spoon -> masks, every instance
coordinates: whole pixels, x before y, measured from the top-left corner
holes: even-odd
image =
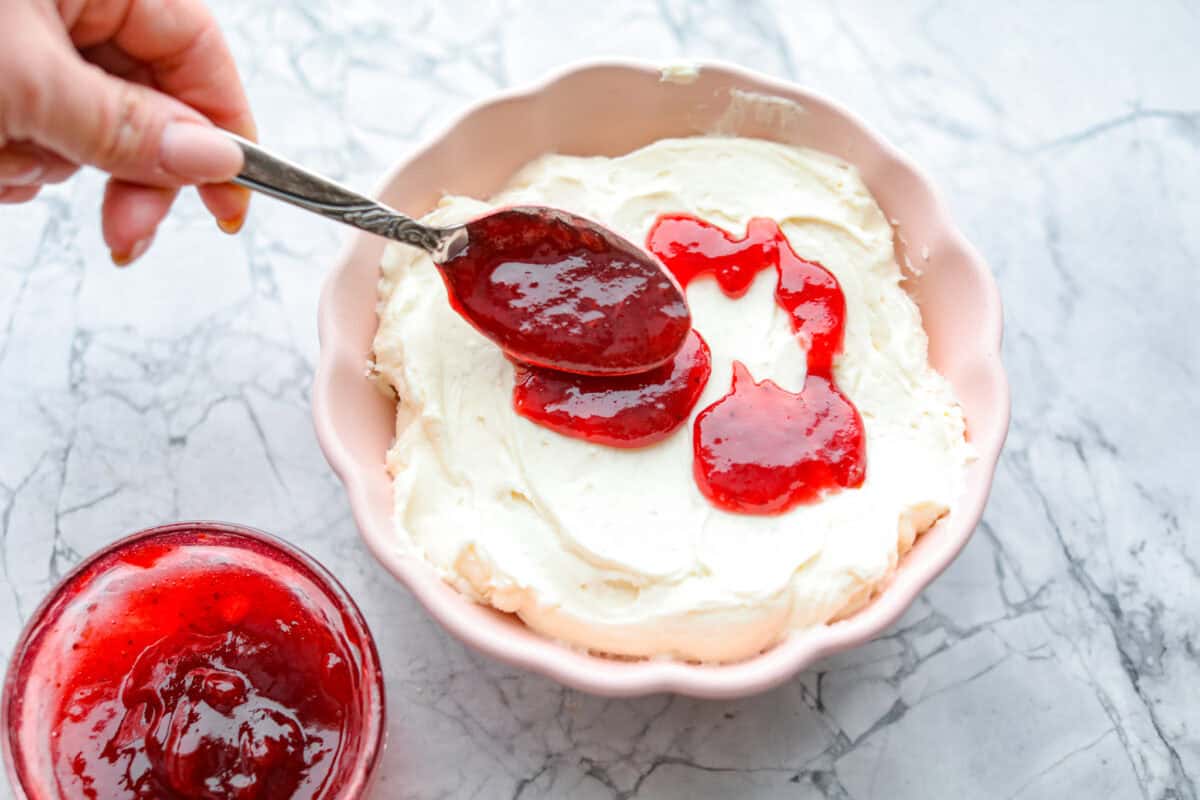
[[[453,309],[513,359],[538,366],[585,375],[625,375],[649,371],[670,361],[682,346],[692,323],[681,285],[655,257],[605,227],[573,214],[539,205],[499,209],[460,225],[431,227],[271,153],[256,144],[229,133],[244,153],[244,166],[233,182],[335,220],[428,252],[441,272]]]

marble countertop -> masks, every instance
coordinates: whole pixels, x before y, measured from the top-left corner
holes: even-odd
[[[469,2],[218,2],[214,4],[244,72],[265,142],[356,186],[370,188],[389,164],[470,101],[579,57],[622,54],[654,59],[715,56],[804,83],[845,102],[932,172],[962,227],[993,265],[1006,306],[1005,358],[1014,392],[1013,425],[984,522],[961,556],[886,636],[863,648],[823,661],[772,693],[737,702],[703,702],[665,695],[618,702],[585,696],[471,653],[441,630],[361,546],[340,487],[316,446],[309,415],[317,293],[344,231],[276,203],[259,202],[242,236],[221,236],[192,196],[170,217],[149,256],[125,272],[112,269],[99,235],[100,176],[88,173],[24,206],[0,210],[0,657],[7,659],[23,621],[59,576],[81,557],[121,534],[170,519],[215,517],[265,527],[302,545],[330,567],[360,601],[378,639],[388,676],[391,735],[376,798],[888,798],[1197,798],[1200,767],[1200,545],[1196,527],[1200,344],[1200,11],[1193,3],[983,4],[589,0],[572,3]]]

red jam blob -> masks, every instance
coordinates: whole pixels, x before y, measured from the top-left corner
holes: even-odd
[[[20,645],[5,699],[7,733],[20,780],[32,798],[269,800],[356,796],[374,760],[382,727],[382,688],[376,652],[360,615],[344,592],[313,563],[263,537],[230,529],[183,525],[133,537],[85,563],[49,598]]]
[[[556,432],[600,444],[626,448],[641,447],[665,438],[685,421],[702,393],[711,371],[709,348],[693,329],[671,362],[648,372],[620,377],[582,376],[518,364],[513,396],[514,406],[518,413]]]
[[[647,235],[647,248],[659,257],[685,288],[699,274],[712,273],[726,295],[735,298],[743,296],[759,271],[774,264],[782,234],[773,219],[755,218],[748,223],[746,237],[735,239],[722,229],[691,215],[674,214],[660,216]]]
[[[683,344],[691,323],[683,290],[655,259],[633,244],[597,224],[561,211],[535,207],[519,207],[494,212],[467,224],[468,244],[440,266],[453,306],[465,318],[515,360],[550,369],[588,375],[623,375],[649,371],[670,361]]]
[[[778,253],[778,282],[775,302],[789,314],[792,327],[801,343],[807,350],[807,375],[817,375],[832,379],[833,359],[841,350],[844,335],[845,297],[835,277],[821,265],[798,257],[780,232],[780,245]]]
[[[860,486],[865,476],[865,436],[857,410],[825,375],[809,375],[800,394],[788,393],[769,380],[755,383],[743,363],[734,362],[731,392],[699,413],[694,426],[695,479],[703,494],[719,506],[734,511],[760,514],[781,512],[797,504],[817,500],[830,488]]]
[[[744,365],[735,362],[731,392],[699,413],[694,424],[694,472],[699,488],[713,503],[728,510],[747,513],[781,513],[799,503],[817,500],[830,489],[859,487],[865,477],[865,433],[859,412],[833,383],[833,358],[840,352],[844,335],[845,299],[835,276],[819,264],[798,257],[776,222],[762,217],[750,220],[745,237],[736,238],[716,226],[690,215],[663,215],[648,233],[647,245],[685,286],[699,274],[712,273],[727,296],[740,297],[748,290],[758,272],[773,266],[777,272],[776,303],[788,313],[799,344],[807,351],[807,378],[800,394],[787,393],[771,381],[755,383]]]
[[[720,228],[690,215],[664,215],[658,219],[648,235],[647,245],[664,263],[685,287],[698,275],[711,272],[726,295],[737,299],[746,293],[758,272],[773,267],[777,270],[776,302],[790,315],[791,323],[807,353],[809,374],[831,375],[833,357],[841,350],[845,315],[845,299],[836,278],[818,263],[805,260],[796,255],[777,223],[769,218],[754,218],[748,223],[746,236],[736,239]]]

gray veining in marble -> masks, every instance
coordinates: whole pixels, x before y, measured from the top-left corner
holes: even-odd
[[[342,494],[315,443],[309,416],[317,292],[343,231],[261,200],[241,237],[223,237],[190,196],[167,222],[148,258],[125,272],[110,267],[98,231],[101,178],[90,173],[24,207],[0,208],[0,656],[7,658],[22,622],[59,575],[80,557],[122,533],[173,518],[227,518],[282,533],[324,560],[359,600],[380,642],[390,691],[391,739],[376,797],[387,798],[928,798],[1197,798],[1200,769],[1200,569],[1196,494],[1200,384],[1200,7],[1191,1],[1147,3],[842,3],[597,0],[586,2],[221,2],[215,6],[243,69],[266,143],[358,187],[372,187],[384,168],[469,101],[584,56],[719,57],[799,81],[844,101],[924,165],[941,185],[959,223],[992,263],[1006,303],[1005,357],[1014,390],[1014,421],[985,520],[965,552],[884,638],[818,664],[781,689],[745,701],[716,703],[661,696],[625,702],[592,698],[478,657],[444,634],[361,547]]]

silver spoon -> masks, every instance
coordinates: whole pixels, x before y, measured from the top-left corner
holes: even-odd
[[[440,227],[426,225],[268,151],[257,144],[231,133],[226,134],[242,148],[244,159],[242,171],[233,182],[334,220],[389,239],[424,249],[438,261],[446,261],[467,243],[466,226]]]
[[[652,255],[599,224],[562,211],[535,206],[500,209],[460,225],[440,227],[424,224],[274,154],[245,139],[229,134],[244,152],[244,165],[235,183],[353,227],[427,251],[441,271],[453,306],[463,317],[515,359],[538,366],[587,375],[618,375],[645,372],[669,362],[681,348],[691,324],[685,296],[678,282]]]

